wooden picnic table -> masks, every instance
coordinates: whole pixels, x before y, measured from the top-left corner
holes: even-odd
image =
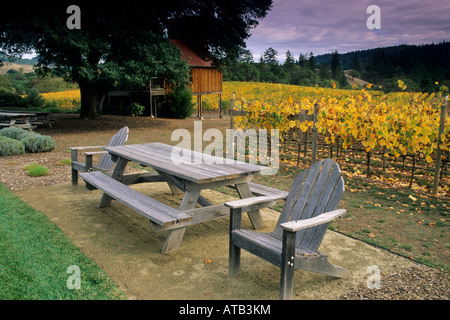
[[[34,114],[36,113],[26,112],[0,112],[0,117],[3,121],[0,124],[1,127],[17,127],[25,129],[31,130],[36,127],[30,123],[30,118],[36,115]]]
[[[163,219],[151,218],[151,225],[153,230],[158,231],[168,230],[169,234],[162,252],[166,253],[176,250],[179,246],[187,226],[229,216],[229,209],[223,203],[213,204],[200,194],[202,190],[228,186],[237,190],[241,198],[281,191],[251,183],[252,177],[266,167],[204,154],[191,151],[191,161],[186,163],[173,158],[172,152],[182,150],[173,146],[160,143],[139,144],[118,146],[103,148],[110,154],[115,166],[110,178],[116,181],[105,181],[105,175],[102,176],[103,182],[97,184],[95,175],[100,177],[101,173],[83,173],[81,177],[93,186],[104,191],[98,207],[109,206],[114,198],[146,215],[149,211],[148,207],[161,207],[147,199],[138,200],[142,197],[133,190],[124,190],[125,185],[143,182],[158,181],[166,181],[174,194],[184,194],[178,213],[184,220],[165,225]],[[145,167],[153,168],[156,172],[145,174],[130,174],[132,178],[123,174],[129,161],[135,162]],[[258,210],[247,213],[255,229],[262,227],[264,223]],[[170,211],[164,207],[158,213]],[[134,193],[131,197],[124,196],[128,192]],[[144,208],[140,206],[144,201],[148,206]],[[177,216],[175,212],[168,212],[168,214]],[[118,193],[117,189],[124,189]],[[196,207],[197,202],[201,207]],[[90,175],[93,179],[88,179]]]
[[[29,115],[28,119],[28,123],[32,125],[32,126],[37,125],[45,124],[49,126],[50,127],[52,127],[52,123],[55,122],[55,119],[50,118],[50,112],[42,111],[26,111],[6,110],[0,110],[0,114],[6,114],[10,115],[11,114],[16,115],[18,114]],[[15,123],[15,126],[19,126],[24,124],[20,123]],[[17,119],[21,122],[22,119]],[[2,126],[6,126],[5,124]]]

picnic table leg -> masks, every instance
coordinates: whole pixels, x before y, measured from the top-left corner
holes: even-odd
[[[161,253],[166,254],[175,251],[178,249],[185,233],[186,227],[170,230],[164,246]],[[197,202],[200,193],[199,189],[198,191],[186,191],[184,197],[180,206],[179,210],[182,211],[190,210],[194,208]]]
[[[264,227],[264,222],[262,218],[261,214],[259,210],[255,210],[257,211],[248,212],[248,215],[250,219],[254,229],[258,229]],[[248,198],[253,196],[253,195],[248,185],[248,183],[241,183],[235,185],[241,198]]]
[[[120,181],[121,178],[125,170],[127,164],[129,160],[119,157],[116,162],[114,169],[111,175],[111,178]],[[110,206],[111,202],[113,199],[108,195],[104,193],[98,205],[98,208]]]
[[[27,118],[24,119],[25,127],[29,128],[28,129],[28,131],[32,131],[33,126],[29,123],[29,119]]]

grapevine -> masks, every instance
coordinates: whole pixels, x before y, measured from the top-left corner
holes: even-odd
[[[385,94],[365,88],[361,90],[348,90],[313,88],[260,84],[259,86],[267,90],[255,90],[256,94],[251,92],[258,84],[241,84],[244,89],[233,88],[235,93],[250,91],[248,94],[241,96],[236,94],[236,108],[247,111],[247,116],[234,117],[235,125],[241,128],[250,128],[280,129],[280,134],[295,130],[302,132],[306,132],[312,129],[312,121],[302,122],[291,120],[288,116],[300,113],[312,114],[314,105],[318,104],[317,128],[324,142],[330,145],[339,144],[342,149],[360,149],[367,153],[367,175],[370,176],[370,159],[374,153],[379,154],[384,158],[390,157],[403,159],[408,156],[413,159],[413,166],[410,187],[413,180],[416,160],[423,159],[430,165],[435,161],[438,142],[440,138],[440,148],[443,154],[448,154],[450,147],[450,118],[447,119],[442,135],[438,137],[440,114],[440,108],[443,102],[443,95],[439,93],[435,94],[404,92]],[[405,90],[406,86],[399,79],[399,87]]]

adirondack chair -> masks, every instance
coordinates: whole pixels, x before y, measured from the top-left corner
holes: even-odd
[[[78,161],[78,151],[83,150],[95,149],[99,149],[104,146],[84,146],[82,147],[71,147],[72,171],[72,185],[78,185],[78,171],[82,172],[95,171],[100,171],[107,172],[112,169],[113,163],[111,157],[108,152],[104,151],[85,152],[85,162]],[[124,145],[126,142],[128,137],[129,129],[128,127],[123,127],[111,138],[107,146],[117,146]],[[92,163],[94,154],[103,154],[98,163],[95,165]]]
[[[294,269],[301,269],[340,278],[346,277],[350,274],[348,270],[334,265],[329,262],[327,255],[318,251],[320,245],[327,229],[328,223],[340,216],[344,215],[347,210],[336,208],[344,191],[344,183],[339,166],[333,159],[326,159],[316,163],[308,170],[302,172],[294,180],[273,233],[263,233],[241,229],[241,214],[247,212],[274,205],[276,201],[283,198],[278,195],[261,196],[232,201],[225,203],[230,209],[229,276],[238,276],[240,268],[240,251],[243,249],[281,268],[280,299],[292,299]]]

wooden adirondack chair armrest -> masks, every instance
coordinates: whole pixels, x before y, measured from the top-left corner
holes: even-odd
[[[71,153],[71,158],[72,162],[77,162],[78,160],[78,151],[94,149],[100,149],[104,147],[102,146],[84,146],[80,147],[70,147]],[[92,155],[96,154],[97,152],[84,152],[85,154],[85,162],[88,169],[92,168]],[[103,153],[107,151],[97,151],[99,152],[97,153]]]
[[[90,171],[93,167],[93,155],[100,154],[104,154],[109,152],[105,151],[96,151],[94,152],[85,152],[85,160],[86,168]]]
[[[253,197],[230,201],[225,203],[225,207],[226,206],[232,209],[242,209],[242,212],[246,212],[255,210],[272,206],[274,202],[286,198],[282,195],[271,195],[269,196],[261,196]]]
[[[106,154],[109,152],[105,151],[94,151],[92,152],[85,152],[85,155],[88,156],[92,156],[98,154]]]
[[[296,232],[300,230],[330,222],[335,219],[345,214],[347,210],[343,209],[339,209],[332,211],[321,214],[313,218],[295,221],[286,222],[280,225],[284,230],[292,232]]]
[[[69,149],[73,151],[75,151],[87,149],[99,149],[105,147],[103,146],[82,146],[80,147],[70,147]]]

